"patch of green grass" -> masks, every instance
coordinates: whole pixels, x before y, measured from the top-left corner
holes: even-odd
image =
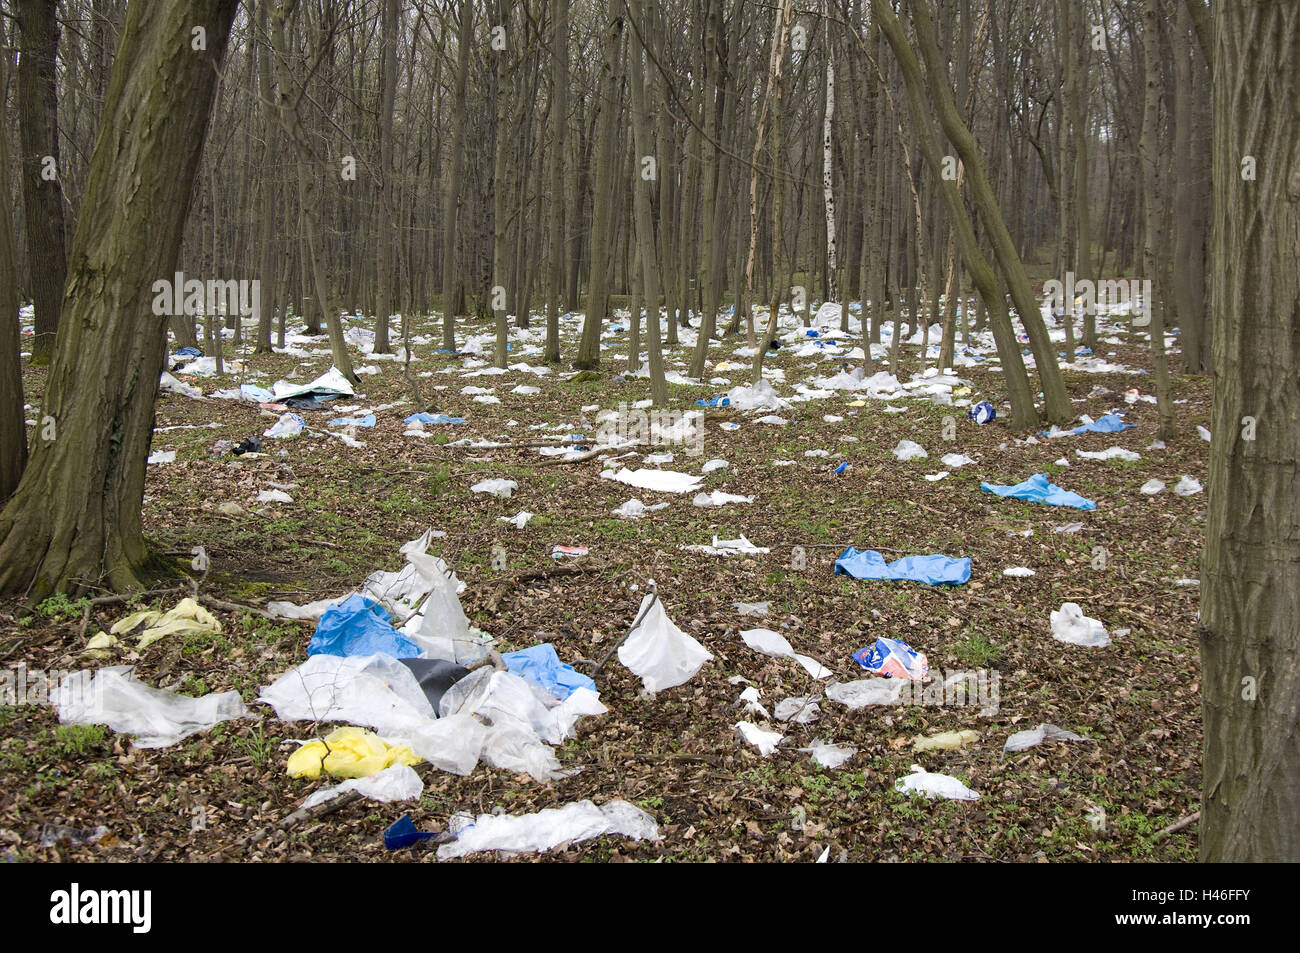
[[[107,737],[107,729],[101,725],[60,725],[54,728],[54,742],[51,749],[63,758],[81,757],[103,744]]]
[[[260,723],[249,730],[247,736],[237,739],[235,743],[237,747],[257,765],[263,765],[269,760],[274,749],[274,742],[266,738],[263,727]]]
[[[966,639],[954,647],[954,653],[958,660],[964,664],[971,665],[985,665],[995,661],[1002,655],[1002,649],[992,643],[984,633],[978,632],[972,632]]]
[[[39,616],[54,621],[65,621],[80,618],[83,612],[90,604],[90,600],[86,598],[71,600],[63,593],[56,593],[43,601],[36,607],[36,611]]]

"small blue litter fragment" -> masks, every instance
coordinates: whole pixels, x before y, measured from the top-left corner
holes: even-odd
[[[806,328],[805,331],[805,336],[809,338],[815,338],[819,337],[819,331],[814,328]]]
[[[1012,486],[995,485],[987,482],[980,483],[982,489],[1004,498],[1010,497],[1055,506],[1062,506],[1085,510],[1096,510],[1096,503],[1070,491],[1066,491],[1050,482],[1045,473],[1040,473],[1019,484]]]
[[[728,397],[724,396],[720,396],[701,400],[697,398],[696,405],[707,407],[725,407],[730,405],[730,401]]]
[[[195,358],[204,356],[199,348],[192,346],[184,346],[174,353],[176,357],[190,357]]]
[[[838,475],[843,473],[849,469],[849,463],[846,461],[842,461],[833,471],[833,473]]]
[[[1088,347],[1077,347],[1076,350],[1076,355],[1089,355],[1093,353],[1092,349]]]
[[[420,841],[434,837],[435,833],[422,832],[417,829],[408,814],[403,816],[386,830],[384,836],[384,844],[387,850],[397,850],[411,846]]]
[[[996,411],[992,404],[987,401],[982,401],[971,407],[968,413],[970,419],[981,425],[985,424],[996,418]]]
[[[551,643],[544,643],[522,650],[501,654],[509,672],[537,683],[561,700],[565,699],[579,688],[586,688],[598,693],[595,683],[590,677],[575,670],[572,666],[562,663]]]
[[[403,422],[409,424],[417,422],[423,424],[464,424],[468,422],[465,418],[454,417],[441,413],[435,415],[424,412],[420,412],[405,418]]]
[[[375,426],[377,417],[373,414],[369,414],[362,417],[345,417],[335,418],[328,421],[328,426],[342,426],[344,427],[353,426],[365,428],[371,428]]]
[[[879,552],[868,550],[859,550],[850,545],[834,563],[834,574],[848,574],[859,579],[894,581],[915,581],[933,585],[962,585],[969,581],[971,573],[971,561],[968,557],[957,558],[936,554],[903,557],[887,564]]]
[[[418,657],[422,650],[390,624],[388,612],[376,603],[359,595],[353,595],[341,603],[331,606],[324,611],[306,650],[308,655],[325,654],[347,657],[359,657],[377,654],[383,654],[396,659]]]

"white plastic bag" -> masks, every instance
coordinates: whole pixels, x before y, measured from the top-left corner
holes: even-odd
[[[512,853],[548,851],[561,844],[578,842],[605,835],[619,835],[639,840],[660,840],[655,819],[636,806],[619,799],[598,807],[588,799],[556,809],[548,809],[521,816],[482,814],[470,825],[461,829],[457,839],[438,847],[438,859],[462,857],[476,852],[493,850]]]
[[[734,726],[739,739],[758,748],[761,755],[765,758],[775,751],[777,746],[784,736],[778,732],[765,730],[750,722],[739,722]]]
[[[910,767],[913,773],[898,780],[895,785],[895,791],[907,794],[921,794],[928,798],[943,798],[953,800],[974,801],[980,799],[980,795],[957,779],[944,774],[926,772],[917,764]]]
[[[789,658],[798,662],[811,677],[820,679],[832,676],[833,672],[815,659],[795,652],[789,642],[780,633],[764,628],[743,630],[740,634],[747,646],[763,654],[780,658]]]
[[[1053,638],[1066,643],[1089,647],[1107,647],[1111,641],[1104,626],[1100,621],[1085,616],[1077,603],[1065,602],[1060,609],[1051,612],[1050,619]]]
[[[1082,736],[1048,723],[1043,723],[1034,728],[1018,732],[1009,737],[1004,746],[1004,752],[1019,752],[1035,746],[1046,740],[1059,741],[1080,741],[1089,740]]]
[[[899,703],[900,696],[909,685],[909,680],[888,678],[868,678],[850,682],[829,684],[826,689],[826,697],[851,709],[855,709],[871,705],[894,705]]]
[[[52,701],[57,710],[60,722],[66,724],[105,724],[118,733],[135,735],[134,746],[141,748],[158,748],[170,746],[184,738],[222,722],[247,716],[249,712],[237,692],[212,693],[198,698],[177,694],[152,687],[135,679],[132,666],[114,666],[93,671],[82,670],[66,674],[55,691]]]
[[[639,621],[618,651],[618,658],[622,664],[635,674],[641,677],[645,691],[653,693],[685,683],[697,673],[704,663],[714,658],[700,643],[677,627],[668,619],[662,602],[653,594],[648,594],[643,599],[638,612]]]
[[[423,794],[424,784],[412,767],[402,764],[395,764],[369,777],[347,780],[339,784],[314,792],[303,802],[302,809],[306,809],[353,790],[372,800],[383,802],[418,799]]]

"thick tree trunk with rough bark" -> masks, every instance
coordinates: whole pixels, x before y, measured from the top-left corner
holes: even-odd
[[[7,500],[17,487],[27,460],[26,431],[20,357],[20,341],[18,315],[19,294],[11,199],[9,128],[8,123],[0,123],[0,504]],[[0,60],[0,90],[7,88],[8,59],[7,55]],[[0,21],[0,47],[5,46],[5,24]]]
[[[21,54],[19,61],[17,90],[20,125],[22,179],[28,258],[35,311],[35,333],[31,360],[33,364],[48,364],[53,353],[67,271],[57,109],[56,68],[59,28],[56,0],[17,0],[15,5]]]
[[[118,590],[137,588],[146,555],[141,518],[146,462],[153,433],[154,403],[166,350],[165,317],[153,315],[154,281],[173,276],[219,73],[237,0],[193,0],[163,6],[134,1],[128,9],[104,107],[81,214],[71,247],[69,275],[63,303],[66,319],[58,338],[39,419],[53,418],[49,434],[40,430],[19,488],[0,515],[0,593],[26,593],[33,603],[55,592],[102,584]],[[205,28],[206,51],[191,49],[192,29]]]
[[[1237,0],[1215,4],[1212,272],[1211,308],[1214,338],[1214,401],[1205,549],[1203,553],[1201,639],[1204,748],[1200,851],[1203,862],[1300,862],[1300,388],[1300,113],[1300,6],[1266,0]],[[1258,162],[1255,181],[1242,178],[1242,161],[1248,155]]]

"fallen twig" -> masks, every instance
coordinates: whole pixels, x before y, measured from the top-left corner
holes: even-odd
[[[1180,831],[1199,821],[1200,817],[1200,810],[1163,829],[1156,834],[1153,839],[1158,839]]]

